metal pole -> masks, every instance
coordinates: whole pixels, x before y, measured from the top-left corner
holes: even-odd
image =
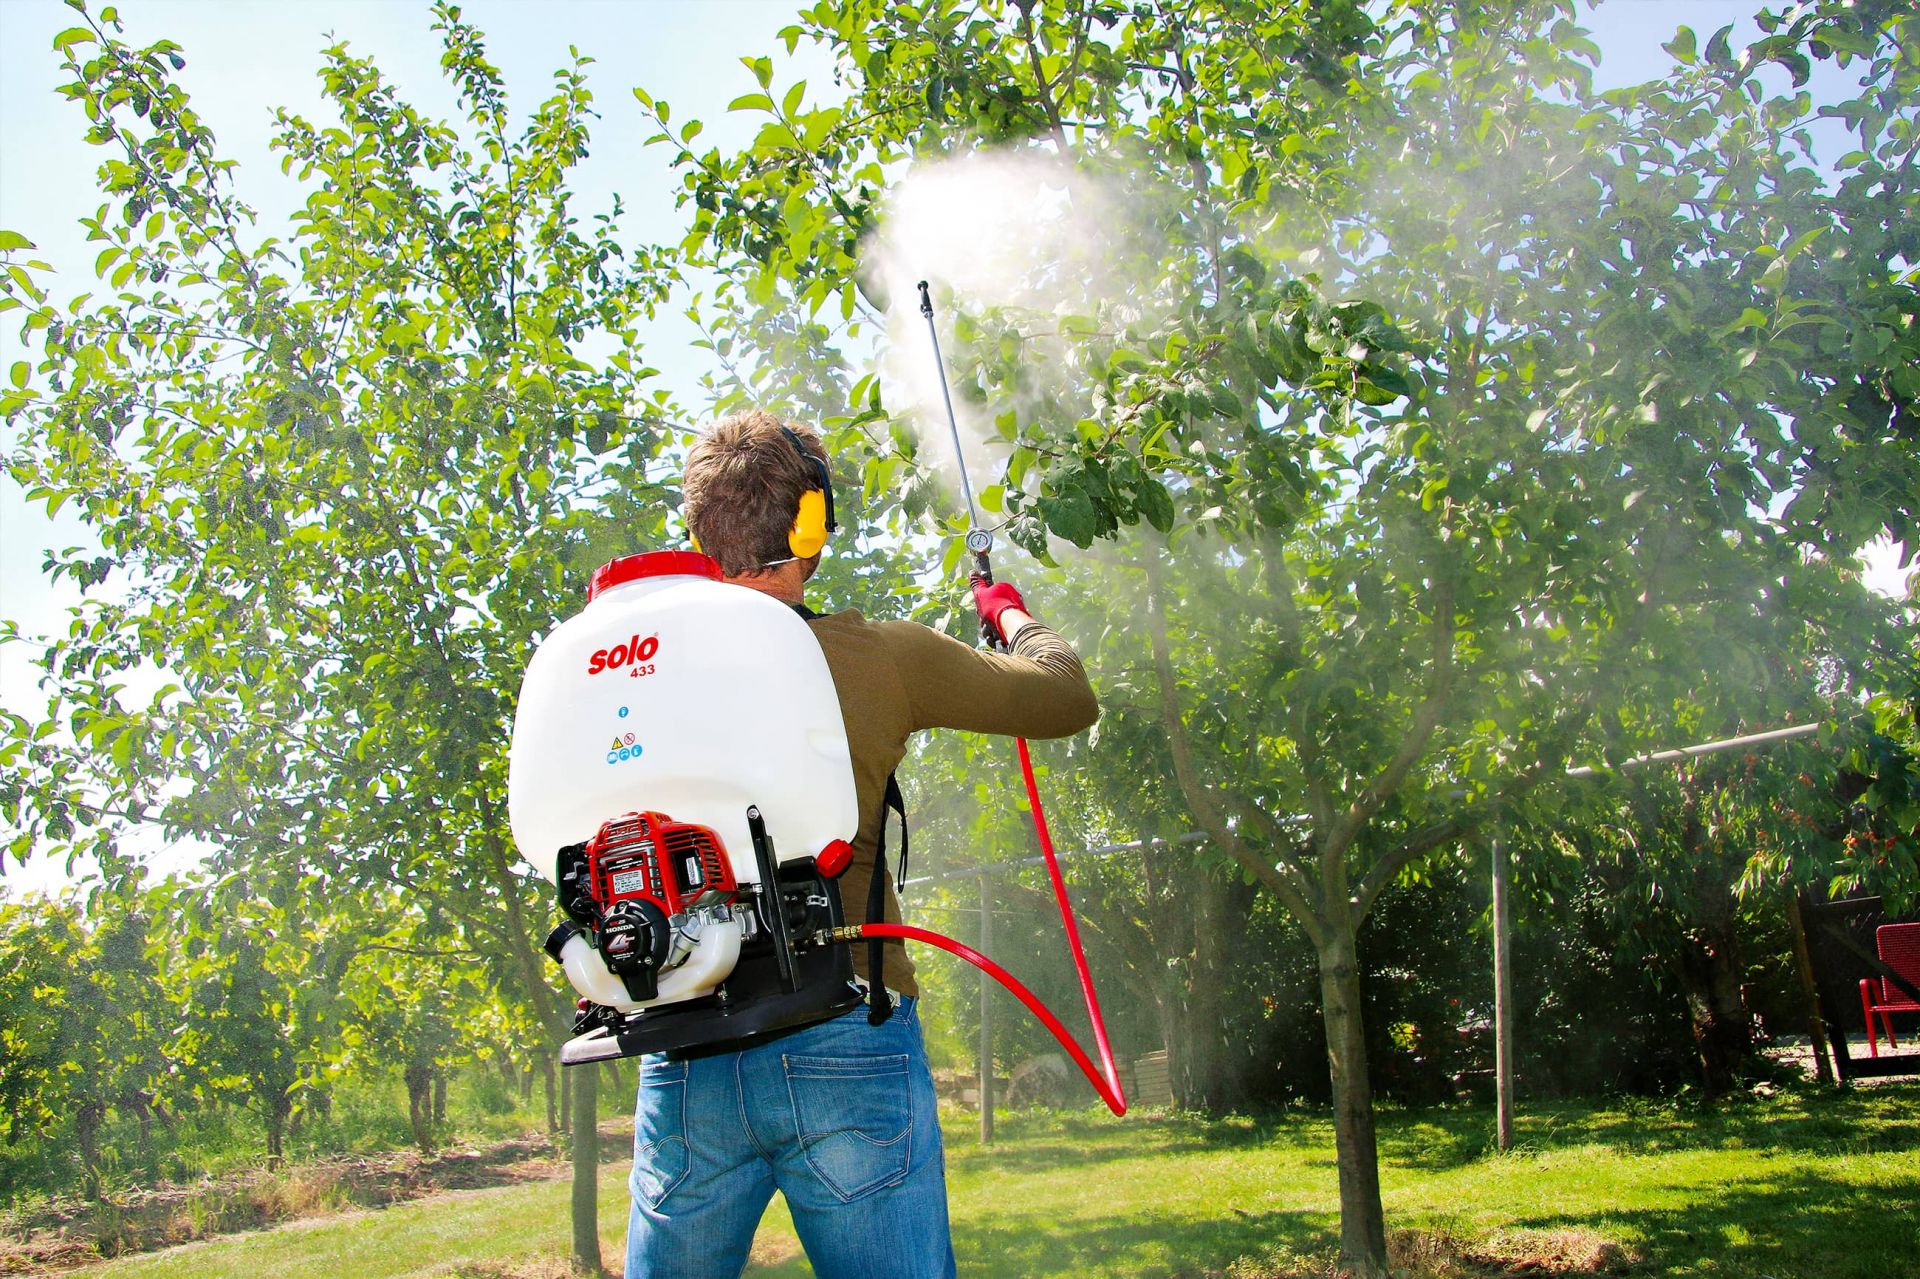
[[[992,532],[981,528],[965,464],[960,435],[947,381],[931,301],[928,281],[922,280],[917,285],[920,295],[920,309],[926,322],[935,358],[935,364],[951,434],[954,456],[969,514],[969,530],[965,538],[965,546],[975,556],[974,574],[990,584],[993,580],[989,557],[993,542]],[[990,639],[990,630],[983,623],[982,632],[983,641]]]
[[[938,338],[927,281],[920,281],[917,286],[921,296],[921,311],[925,319],[934,353],[944,405],[950,429],[956,466],[958,470],[970,518],[970,528],[979,528],[979,520],[965,465],[957,421],[944,371],[944,361]]]
[[[1514,1071],[1509,874],[1509,857],[1506,845],[1496,836],[1491,840],[1492,900],[1494,941],[1497,1139],[1499,1150],[1510,1150],[1513,1143],[1513,1075]]]
[[[994,1078],[991,1000],[993,981],[986,971],[981,970],[979,980],[979,1004],[980,1016],[979,1061],[980,1137],[982,1145],[992,1144],[994,1124]],[[989,876],[982,874],[979,879],[980,901],[979,948],[982,954],[990,953],[992,905]]]

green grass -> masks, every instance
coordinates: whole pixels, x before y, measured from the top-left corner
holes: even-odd
[[[1662,1105],[1528,1107],[1519,1121],[1520,1150],[1503,1155],[1490,1149],[1490,1116],[1484,1108],[1386,1112],[1381,1117],[1382,1176],[1389,1223],[1487,1247],[1563,1232],[1609,1240],[1637,1259],[1634,1274],[1792,1279],[1870,1279],[1913,1271],[1920,1214],[1920,1087],[1898,1085],[1836,1096],[1810,1090],[1700,1113]],[[956,1249],[966,1276],[1013,1276],[1255,1276],[1291,1270],[1327,1254],[1338,1226],[1330,1122],[1310,1112],[1209,1121],[1181,1115],[1007,1117],[992,1148],[978,1146],[969,1116],[949,1116],[949,1156]],[[459,1194],[118,1262],[86,1272],[121,1279],[172,1276],[218,1279],[271,1273],[284,1279],[444,1275],[477,1263],[510,1264],[563,1253],[567,1237],[567,1186],[560,1182]],[[758,1277],[809,1275],[777,1199],[756,1247]],[[617,1260],[625,1213],[623,1169],[611,1164],[603,1173],[601,1204],[607,1256]]]

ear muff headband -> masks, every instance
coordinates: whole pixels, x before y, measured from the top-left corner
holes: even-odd
[[[815,473],[817,487],[806,490],[800,496],[795,519],[789,533],[788,546],[795,557],[805,559],[820,553],[831,533],[837,528],[830,473],[825,461],[806,448],[799,436],[789,428],[781,426],[782,431]]]

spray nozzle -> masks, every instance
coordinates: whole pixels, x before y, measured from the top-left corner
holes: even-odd
[[[916,284],[921,296],[920,310],[924,317],[931,319],[933,312],[929,291],[929,281],[923,280]]]

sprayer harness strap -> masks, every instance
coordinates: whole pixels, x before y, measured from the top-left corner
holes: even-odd
[[[867,924],[884,923],[884,893],[887,874],[886,837],[888,812],[898,813],[900,821],[900,884],[904,884],[909,845],[908,829],[903,796],[894,773],[887,780],[877,840],[875,860],[869,883]],[[890,1018],[894,1009],[892,998],[886,987],[884,973],[885,941],[878,936],[868,940],[869,1024],[877,1027]]]

